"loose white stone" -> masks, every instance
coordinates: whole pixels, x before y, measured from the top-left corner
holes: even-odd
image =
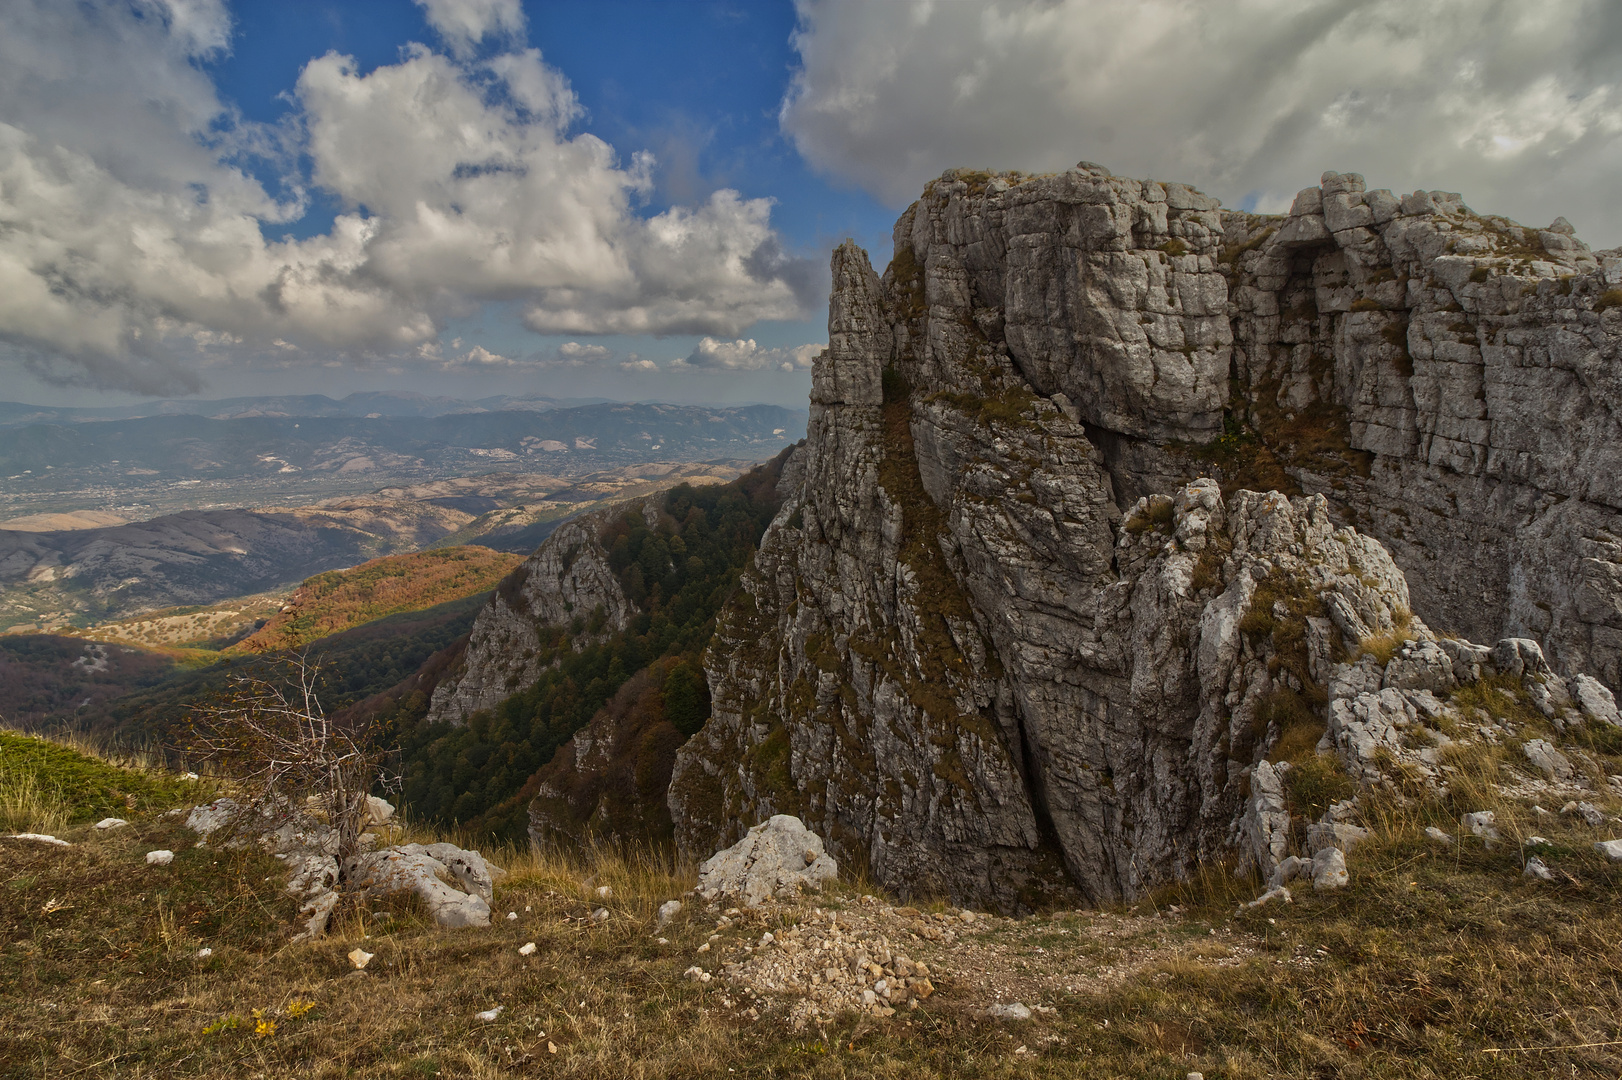
[[[98,830],[108,830],[125,826],[129,824],[126,820],[114,817],[109,817],[97,822],[93,827]]]
[[[1461,826],[1485,841],[1490,842],[1499,839],[1500,835],[1495,826],[1495,811],[1481,811],[1464,814],[1461,818]]]
[[[491,1009],[481,1012],[475,1014],[475,1018],[484,1022],[491,1022],[496,1020],[504,1010],[505,1006],[499,1005]]]
[[[364,969],[373,958],[375,954],[369,953],[358,947],[347,953],[347,957],[357,970]]]
[[[150,851],[146,854],[145,860],[148,865],[154,865],[165,866],[171,864],[174,859],[174,852],[166,849]]]
[[[533,942],[529,942],[520,947],[518,951],[521,956],[529,956],[534,954],[538,948],[537,944]]]
[[[987,1011],[988,1016],[996,1019],[1011,1020],[1029,1020],[1032,1015],[1031,1010],[1022,1003],[1015,1002],[1005,1004],[1001,1003],[991,1006]]]
[[[1349,877],[1343,852],[1336,848],[1329,847],[1321,850],[1314,855],[1313,864],[1313,882],[1315,890],[1327,890],[1345,887],[1348,883]]]
[[[1544,881],[1553,881],[1555,877],[1540,857],[1532,856],[1527,862],[1523,872],[1524,876]]]
[[[1269,889],[1245,905],[1250,908],[1257,908],[1274,901],[1281,901],[1287,903],[1293,903],[1292,895],[1287,887],[1280,885]]]
[[[387,823],[394,816],[396,809],[393,805],[381,798],[369,795],[366,800],[371,823],[375,825],[381,825]]]
[[[1550,781],[1561,782],[1571,781],[1574,774],[1573,766],[1567,757],[1546,740],[1533,738],[1524,745],[1523,752],[1527,760],[1544,774]]]

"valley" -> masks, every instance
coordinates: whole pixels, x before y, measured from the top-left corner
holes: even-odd
[[[769,405],[717,408],[656,404],[603,403],[550,409],[508,408],[416,416],[290,415],[254,408],[220,416],[185,413],[120,419],[69,418],[52,423],[32,420],[36,412],[12,407],[25,422],[0,423],[0,530],[8,520],[45,514],[96,511],[136,520],[176,511],[287,504],[290,493],[299,505],[497,471],[535,473],[571,479],[651,462],[695,462],[733,459],[760,460],[804,435],[804,414]]]
[[[380,555],[473,543],[526,555],[563,519],[621,499],[633,498],[679,483],[723,483],[738,475],[748,460],[724,459],[705,462],[640,462],[615,468],[583,470],[572,475],[497,473],[428,480],[302,505],[181,511],[137,522],[106,524],[80,519],[72,529],[37,529],[37,517],[26,530],[0,527],[0,633],[89,627],[175,607],[208,606],[255,594],[285,592],[309,574],[356,564]],[[281,482],[280,494],[307,493],[303,482]]]

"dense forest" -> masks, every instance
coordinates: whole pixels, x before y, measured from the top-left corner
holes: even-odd
[[[775,486],[780,461],[725,485],[673,488],[662,497],[658,524],[650,528],[639,509],[628,510],[609,524],[601,538],[620,584],[641,612],[625,630],[576,652],[572,644],[577,634],[601,629],[601,613],[580,613],[572,625],[543,629],[543,646],[552,665],[536,684],[460,725],[425,722],[427,694],[421,690],[403,697],[382,718],[396,726],[401,750],[404,804],[419,816],[510,839],[522,837],[527,826],[524,785],[634,674],[652,666],[666,719],[686,738],[708,719],[709,699],[699,659],[712,634],[716,616],[736,586],[777,506]]]

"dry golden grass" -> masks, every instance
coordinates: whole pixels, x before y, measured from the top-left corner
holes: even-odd
[[[31,832],[53,834],[68,826],[69,808],[60,791],[33,772],[0,771],[0,829],[10,832]]]
[[[1622,988],[1616,976],[1622,873],[1591,849],[1600,834],[1571,818],[1543,817],[1489,788],[1493,761],[1484,755],[1444,800],[1372,800],[1364,814],[1375,835],[1349,857],[1352,886],[1328,895],[1297,887],[1294,904],[1238,909],[1257,889],[1218,864],[1138,905],[1137,936],[1076,941],[1089,918],[999,920],[974,935],[985,964],[1035,965],[1069,947],[1101,968],[1132,949],[1154,954],[1148,967],[1049,1000],[1055,1011],[1022,1023],[995,1023],[976,1016],[975,972],[944,986],[922,1009],[886,1021],[852,1014],[797,1032],[768,1015],[755,1022],[724,1005],[725,979],[703,986],[681,978],[714,927],[713,916],[690,905],[668,929],[655,928],[656,906],[691,887],[693,870],[656,853],[589,852],[577,858],[485,849],[511,872],[497,887],[494,927],[455,931],[435,929],[409,901],[343,908],[328,939],[287,946],[292,903],[280,894],[280,864],[261,854],[203,849],[153,801],[131,814],[133,825],[104,834],[70,823],[67,850],[0,840],[0,1075],[166,1077],[948,1077],[1178,1077],[1197,1069],[1210,1078],[1615,1076],[1622,1068]],[[1506,840],[1490,850],[1473,837],[1445,847],[1423,836],[1427,824],[1457,834],[1459,813],[1494,808]],[[1549,840],[1542,856],[1564,876],[1553,884],[1527,881],[1517,840],[1535,832]],[[178,853],[173,867],[146,867],[143,853],[162,846]],[[376,955],[362,974],[344,956],[357,945]],[[853,901],[848,887],[813,902],[834,908]],[[612,912],[605,924],[588,918],[598,905]],[[792,921],[797,909],[781,908],[766,917]],[[407,822],[405,838],[434,838]],[[474,1014],[504,1005],[492,1023]]]
[[[1412,619],[1411,613],[1406,608],[1398,607],[1392,612],[1394,625],[1391,630],[1373,633],[1359,642],[1358,656],[1372,656],[1381,667],[1388,663],[1394,654],[1411,636],[1409,632]]]

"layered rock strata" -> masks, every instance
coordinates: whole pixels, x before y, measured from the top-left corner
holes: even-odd
[[[898,357],[919,365],[913,381],[939,391],[935,378],[982,346],[1006,359],[1024,387],[1073,412],[1107,462],[1120,504],[1210,472],[1225,482],[1327,494],[1338,516],[1391,546],[1427,618],[1480,640],[1523,634],[1544,640],[1557,670],[1593,672],[1614,685],[1622,676],[1622,587],[1618,428],[1613,417],[1622,323],[1622,256],[1590,251],[1562,218],[1541,230],[1470,210],[1453,193],[1368,191],[1357,174],[1328,173],[1281,217],[1232,212],[1187,186],[1123,179],[1086,164],[1053,177],[947,172],[898,220],[885,300]],[[1256,443],[1267,466],[1245,476]]]
[[[1454,196],[1365,192],[1359,179],[1330,174],[1282,219],[1230,213],[1186,186],[1127,180],[1086,165],[1049,178],[947,173],[897,222],[895,256],[882,280],[850,243],[834,253],[829,348],[814,368],[809,441],[784,473],[784,503],[707,657],[713,719],[679,754],[669,796],[679,844],[700,858],[775,813],[792,813],[888,886],[1014,908],[1069,879],[1096,901],[1131,895],[1214,857],[1257,851],[1249,784],[1292,731],[1323,732],[1326,712],[1362,699],[1333,689],[1354,656],[1389,639],[1448,654],[1415,615],[1489,639],[1531,632],[1549,642],[1553,675],[1587,669],[1615,682],[1617,500],[1610,493],[1612,366],[1622,325],[1622,262],[1590,254],[1562,223],[1541,232],[1467,212]],[[1237,490],[1257,477],[1300,492],[1295,498]]]
[[[1225,270],[1233,338],[1232,369],[1240,389],[1232,413],[1296,451],[1288,470],[1303,488],[1328,493],[1341,515],[1385,542],[1408,576],[1418,611],[1437,624],[1482,641],[1521,635],[1541,639],[1555,668],[1570,675],[1585,670],[1613,684],[1622,678],[1622,493],[1616,403],[1622,390],[1622,257],[1591,253],[1562,218],[1543,230],[1473,213],[1450,193],[1366,191],[1361,176],[1326,173],[1321,187],[1304,190],[1284,219],[1223,214]],[[1324,428],[1343,448],[1315,459],[1301,447],[1325,441]]]

